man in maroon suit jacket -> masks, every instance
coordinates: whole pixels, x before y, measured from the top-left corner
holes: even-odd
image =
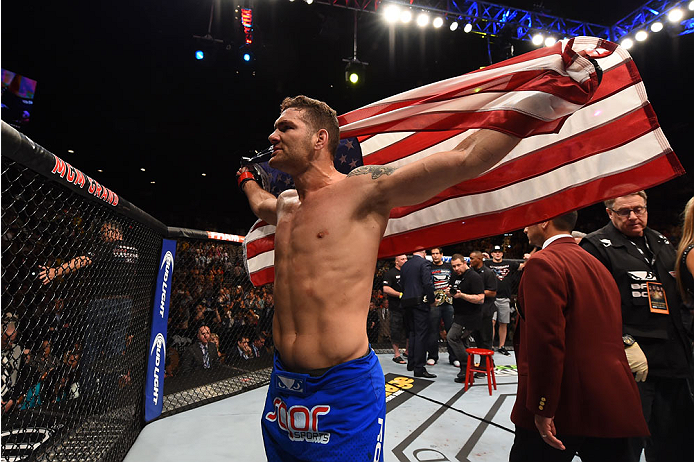
[[[577,212],[571,213],[524,228],[530,243],[543,248],[527,261],[518,291],[519,319],[514,339],[519,375],[517,397],[511,417],[516,426],[516,434],[510,457],[510,461],[571,461],[576,453],[585,461],[629,461],[631,456],[628,446],[628,437],[648,435],[648,429],[641,410],[639,394],[625,355],[622,337],[620,293],[609,273],[600,262],[576,244],[570,233],[576,223]]]

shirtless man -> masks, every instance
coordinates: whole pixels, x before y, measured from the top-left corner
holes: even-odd
[[[322,102],[302,96],[285,99],[269,139],[274,149],[269,165],[291,175],[297,188],[276,196],[262,189],[245,167],[236,175],[254,213],[268,223],[275,225],[275,309],[273,329],[277,354],[262,422],[266,451],[269,460],[341,460],[349,453],[350,460],[381,460],[385,413],[384,376],[374,352],[370,349],[365,327],[379,245],[392,208],[418,204],[451,186],[477,176],[495,165],[519,142],[519,138],[491,130],[480,130],[460,143],[453,151],[435,154],[397,169],[385,166],[362,166],[345,175],[334,169],[333,159],[339,140],[339,127],[335,111]]]

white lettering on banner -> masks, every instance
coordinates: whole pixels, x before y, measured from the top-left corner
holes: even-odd
[[[159,375],[161,363],[165,361],[166,349],[166,341],[162,333],[158,333],[154,340],[151,350],[150,355],[155,354],[156,349],[153,387],[153,403],[157,406],[159,397]]]
[[[164,319],[165,309],[165,305],[167,289],[168,287],[167,282],[169,278],[170,271],[173,272],[174,263],[174,259],[171,251],[167,251],[163,258],[160,267],[160,271],[166,265],[164,272],[164,276],[162,286],[162,293],[160,303],[160,308],[159,313],[161,318]]]
[[[373,461],[375,462],[379,462],[381,459],[382,446],[384,438],[384,419],[378,417],[378,422],[380,427],[379,430],[376,447],[375,449]]]
[[[280,429],[286,431],[290,440],[295,441],[303,441],[312,443],[327,444],[330,439],[330,432],[319,432],[319,416],[328,414],[330,411],[330,406],[326,405],[317,405],[310,409],[301,405],[295,405],[288,409],[286,404],[281,398],[277,397],[273,402],[275,410],[267,413],[265,417],[269,422],[277,422]]]

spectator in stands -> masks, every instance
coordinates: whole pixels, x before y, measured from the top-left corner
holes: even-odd
[[[28,362],[32,375],[29,391],[22,408],[33,408],[43,403],[53,400],[53,393],[57,380],[57,376],[56,371],[60,369],[60,361],[52,353],[52,343],[48,340],[43,340],[37,350],[33,352]]]
[[[205,307],[202,303],[198,303],[195,307],[195,309],[189,323],[189,332],[195,335],[189,335],[192,337],[196,336],[200,327],[207,324],[206,322]]]
[[[139,256],[137,248],[125,244],[121,224],[112,220],[105,220],[100,227],[99,239],[88,252],[56,267],[39,266],[39,278],[44,284],[48,284],[57,278],[86,268],[89,286],[93,288],[94,297],[90,302],[83,320],[90,325],[85,331],[82,361],[83,393],[98,398],[101,392],[96,387],[100,381],[93,368],[98,364],[103,367],[103,361],[117,359],[125,349],[125,343],[132,304],[132,300],[129,291],[136,275]],[[102,385],[107,385],[101,380]]]
[[[27,356],[31,352],[22,348],[18,343],[18,337],[19,333],[17,328],[18,320],[12,313],[6,312],[2,318],[2,335],[1,339],[2,351],[2,413],[6,412],[13,408],[24,391],[24,387],[20,385],[20,373]]]
[[[390,318],[389,303],[388,299],[384,297],[379,306],[377,306],[378,320],[378,338],[377,343],[382,344],[387,343],[391,343],[390,324]]]
[[[250,345],[248,336],[241,336],[237,342],[237,349],[238,355],[241,359],[246,360],[253,358],[254,354],[253,350]]]
[[[254,357],[263,358],[268,356],[268,351],[266,348],[266,335],[264,332],[260,332],[254,339],[251,346],[252,346]]]
[[[59,378],[56,384],[54,394],[53,402],[63,402],[69,400],[79,398],[80,364],[80,359],[81,353],[79,350],[79,344],[77,348],[65,353],[59,374]]]
[[[216,345],[210,341],[211,332],[209,326],[203,325],[198,328],[197,337],[198,340],[186,348],[181,359],[181,363],[180,367],[183,374],[188,374],[197,371],[214,368],[219,366],[219,357],[217,353]]]
[[[379,319],[378,310],[376,304],[372,298],[369,304],[369,311],[367,317],[367,336],[371,344],[377,343],[378,334],[379,326]]]
[[[216,333],[211,333],[210,338],[210,342],[214,344],[217,350],[217,355],[220,361],[220,363],[224,363],[224,360],[225,354],[223,354],[220,348],[220,339],[218,334]]]
[[[634,459],[638,460],[644,446],[647,460],[694,460],[694,445],[689,441],[694,433],[694,402],[689,384],[694,383],[694,369],[691,342],[687,337],[683,320],[684,307],[674,276],[677,250],[664,235],[648,227],[647,195],[644,190],[605,201],[606,211],[610,220],[606,226],[586,236],[580,245],[599,260],[608,270],[616,282],[621,296],[623,341],[627,358],[639,388],[643,412],[651,434],[650,439],[632,439]],[[665,303],[655,300],[653,296],[655,286],[665,291]]]
[[[394,266],[387,271],[383,277],[383,292],[387,297],[390,316],[390,333],[394,354],[393,361],[399,364],[406,364],[400,353],[400,347],[405,347],[407,334],[405,328],[404,315],[404,311],[401,305],[402,289],[400,285],[400,270],[402,266],[407,260],[407,256],[403,254],[395,257],[394,262]]]
[[[45,313],[40,316],[36,324],[40,331],[39,333],[32,329],[32,336],[37,334],[39,338],[49,338],[55,350],[61,353],[65,351],[66,347],[65,342],[69,342],[71,331],[72,319],[68,318],[65,312],[65,300],[61,298],[56,298],[53,302],[49,304]]]

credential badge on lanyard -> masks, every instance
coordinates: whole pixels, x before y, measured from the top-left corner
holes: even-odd
[[[664,314],[669,314],[669,310],[666,296],[665,292],[661,283],[651,282],[647,282],[647,286],[650,309],[651,313]]]

